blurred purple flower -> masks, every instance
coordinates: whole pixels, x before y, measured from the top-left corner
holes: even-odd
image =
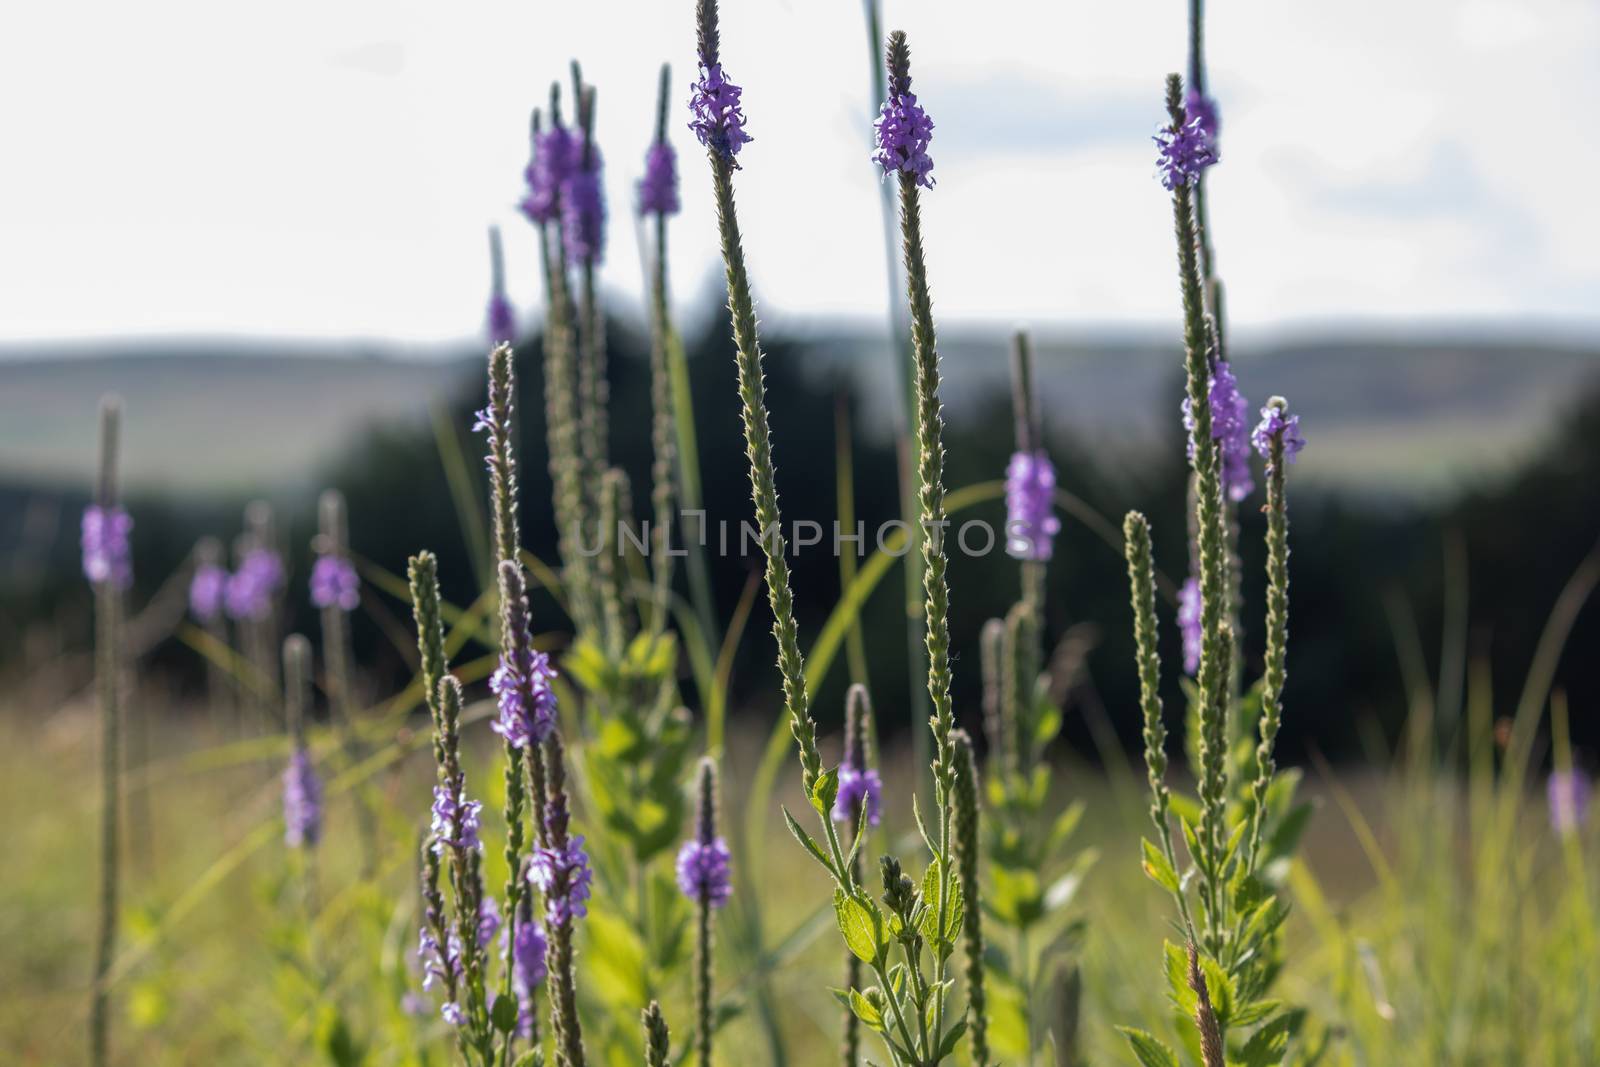
[[[869,768],[857,768],[845,763],[839,766],[838,791],[831,813],[833,821],[854,824],[858,823],[860,808],[864,804],[868,825],[876,827],[880,821],[882,782],[877,770]]]
[[[680,890],[689,899],[715,907],[722,907],[731,896],[731,855],[725,840],[719,836],[710,841],[690,840],[684,842],[677,855],[676,866],[677,883]]]
[[[587,915],[586,901],[590,897],[593,876],[588,857],[583,847],[583,835],[570,837],[563,848],[535,848],[530,858],[529,879],[545,896],[547,922],[553,926],[569,925],[573,918]]]
[[[310,580],[310,596],[313,604],[319,608],[337,607],[346,612],[354,610],[360,603],[360,584],[354,565],[347,557],[329,554],[321,556],[315,562]]]
[[[283,583],[285,574],[282,562],[277,553],[271,549],[258,547],[248,551],[235,573],[229,578],[225,598],[226,612],[234,619],[263,620],[271,615],[274,595]]]
[[[1183,650],[1183,668],[1185,673],[1192,677],[1198,673],[1202,644],[1201,611],[1201,595],[1197,578],[1188,577],[1179,591],[1177,619],[1182,636]]]
[[[434,837],[433,849],[437,855],[446,846],[474,851],[481,849],[479,833],[482,802],[468,801],[458,798],[448,785],[441,783],[434,786],[431,810],[431,831]],[[456,829],[458,818],[461,825],[458,838]]]
[[[529,188],[521,204],[524,214],[534,223],[546,223],[557,220],[561,188],[577,161],[577,150],[582,146],[565,127],[555,127],[542,131],[535,137],[533,158],[523,173]]]
[[[222,613],[229,576],[224,568],[214,563],[203,563],[197,566],[191,580],[189,591],[190,612],[198,619],[209,622],[216,619]]]
[[[515,338],[515,313],[509,301],[503,293],[497,291],[491,296],[487,313],[487,326],[488,338],[491,345],[514,342]]]
[[[510,951],[512,966],[512,989],[518,1000],[519,1007],[517,1033],[525,1038],[531,1034],[537,1007],[534,992],[544,981],[547,975],[546,955],[547,941],[539,924],[529,921],[518,921]]]
[[[675,150],[669,142],[659,141],[652,144],[647,151],[645,172],[638,184],[639,210],[641,214],[673,215],[679,212],[680,208]]]
[[[603,259],[606,213],[601,173],[602,165],[597,147],[589,145],[589,165],[575,167],[561,187],[562,236],[568,259],[577,263],[598,263]]]
[[[701,144],[738,169],[735,157],[744,144],[754,139],[744,131],[745,118],[741,103],[742,88],[727,79],[720,63],[707,64],[703,55],[699,70],[701,75],[694,84],[689,106],[694,117],[688,126]]]
[[[1218,162],[1218,156],[1199,118],[1188,118],[1180,128],[1165,126],[1152,138],[1158,146],[1158,173],[1163,186],[1173,191],[1196,182],[1204,170]]]
[[[1547,796],[1552,827],[1559,833],[1565,835],[1580,829],[1586,821],[1592,793],[1592,784],[1587,774],[1578,768],[1567,769],[1551,773],[1547,783]]]
[[[282,776],[285,843],[292,848],[310,847],[316,845],[320,836],[322,809],[322,788],[307,751],[303,746],[296,746]]]
[[[885,176],[897,171],[912,176],[919,185],[932,189],[936,181],[929,175],[934,164],[927,152],[934,126],[914,93],[905,92],[894,95],[881,105],[880,115],[875,122],[876,148],[871,158],[880,165]]]
[[[1031,452],[1015,452],[1007,467],[1006,488],[1007,515],[1006,536],[1006,552],[1015,559],[1039,561],[1050,560],[1053,550],[1053,537],[1060,531],[1060,523],[1054,512],[1053,496],[1056,484],[1055,470],[1046,453],[1042,449]]]
[[[103,507],[91,504],[84,510],[81,523],[82,570],[86,578],[93,584],[107,583],[116,590],[127,590],[132,582],[130,534],[133,527],[131,517],[120,507]]]
[[[1216,100],[1191,88],[1186,93],[1185,104],[1186,118],[1197,123],[1209,141],[1213,142],[1217,140],[1220,129],[1220,117]]]
[[[1248,421],[1249,405],[1238,389],[1237,380],[1227,360],[1217,360],[1208,388],[1212,419],[1211,436],[1219,444],[1222,482],[1229,499],[1236,503],[1245,499],[1254,489],[1249,457],[1251,437]],[[1195,423],[1189,402],[1185,397],[1181,406],[1184,428],[1188,433],[1187,450],[1189,458],[1193,460]]]
[[[1276,398],[1261,409],[1261,420],[1252,433],[1251,440],[1259,454],[1270,460],[1271,444],[1273,436],[1281,434],[1286,462],[1293,463],[1297,454],[1304,448],[1306,442],[1299,428],[1299,415],[1288,415],[1286,406]]]

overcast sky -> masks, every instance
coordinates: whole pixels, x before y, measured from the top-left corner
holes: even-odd
[[[671,61],[685,206],[672,231],[674,285],[683,302],[709,293],[718,269],[707,165],[683,124],[693,53],[692,0],[457,2],[150,0],[12,5],[0,19],[0,308],[0,340],[181,333],[372,337],[425,344],[479,332],[488,281],[485,226],[505,227],[514,300],[525,314],[538,303],[531,231],[514,211],[527,151],[527,114],[575,55],[599,90],[598,127],[612,212],[605,283],[619,300],[636,301],[641,283],[631,193],[652,128],[657,65]],[[1371,320],[1550,321],[1600,336],[1600,135],[1600,6],[1590,0],[1351,0],[1335,4],[1217,0],[1207,27],[1212,88],[1223,108],[1222,164],[1212,172],[1214,230],[1233,321],[1244,328]],[[1154,179],[1151,132],[1160,115],[1161,77],[1184,62],[1184,1],[888,0],[885,23],[909,31],[917,90],[934,121],[935,188],[923,201],[936,310],[945,320],[1156,326],[1177,318],[1168,199]],[[858,0],[739,0],[723,4],[723,60],[743,86],[751,134],[736,181],[746,245],[764,313],[790,322],[829,314],[880,315],[885,302],[877,177],[871,164],[868,47]]]

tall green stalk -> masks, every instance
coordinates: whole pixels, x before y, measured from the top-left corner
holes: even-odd
[[[97,921],[98,927],[90,1002],[89,1034],[91,1067],[105,1067],[109,1046],[109,972],[116,945],[120,866],[121,675],[123,668],[121,641],[122,594],[115,580],[106,579],[94,584],[96,632],[96,681],[101,723],[100,886]],[[117,469],[121,405],[115,397],[102,400],[99,421],[100,452],[95,501],[102,510],[111,510],[118,505]]]

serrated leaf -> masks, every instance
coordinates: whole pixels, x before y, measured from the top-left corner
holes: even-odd
[[[937,1058],[941,1059],[952,1056],[958,1044],[967,1029],[967,1020],[964,1018],[957,1021],[947,1032],[938,1047]]]
[[[1174,1052],[1161,1041],[1144,1031],[1128,1027],[1117,1027],[1118,1031],[1127,1039],[1132,1050],[1142,1067],[1178,1067],[1178,1061]]]
[[[849,1006],[852,1012],[867,1026],[875,1031],[882,1032],[886,1029],[885,1021],[881,1010],[870,1001],[861,993],[851,989],[849,996]]]
[[[1176,893],[1179,887],[1178,875],[1162,851],[1147,839],[1141,837],[1141,842],[1143,857],[1142,868],[1146,876],[1171,892]]]
[[[883,917],[876,904],[867,899],[848,896],[840,889],[835,888],[834,903],[836,920],[848,948],[857,958],[870,965],[875,965],[881,958],[886,948]]]
[[[1299,1025],[1301,1017],[1296,1011],[1277,1016],[1259,1029],[1238,1049],[1237,1060],[1239,1067],[1277,1067],[1283,1062],[1290,1038]]]
[[[819,775],[813,786],[809,800],[812,807],[825,818],[831,817],[831,811],[838,793],[838,768],[829,768]]]
[[[795,838],[830,874],[834,873],[831,860],[818,844],[811,838],[788,811],[786,807],[782,807],[782,812],[789,830]]]
[[[922,884],[922,900],[926,907],[919,929],[928,942],[945,950],[953,947],[964,923],[964,898],[959,880],[952,876],[950,880],[950,902],[945,908],[945,921],[942,929],[938,928],[938,919],[941,908],[941,866],[935,859],[925,872]]]

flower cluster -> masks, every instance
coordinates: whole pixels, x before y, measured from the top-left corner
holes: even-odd
[[[315,562],[310,579],[310,596],[313,604],[319,608],[337,607],[346,612],[354,610],[360,603],[360,583],[353,563],[344,556],[329,554],[319,557]]]
[[[1284,456],[1287,462],[1293,463],[1295,457],[1304,447],[1306,442],[1299,428],[1299,415],[1288,415],[1286,409],[1281,403],[1270,403],[1261,409],[1261,420],[1254,430],[1250,439],[1259,453],[1266,458],[1270,458],[1272,440],[1275,436],[1282,435]]]
[[[601,178],[602,164],[598,148],[590,143],[562,186],[561,198],[562,234],[568,260],[581,263],[597,263],[603,258],[606,213]]]
[[[1056,475],[1052,464],[1043,450],[1014,453],[1008,465],[1006,482],[1007,520],[1007,553],[1014,558],[1037,561],[1050,560],[1053,548],[1053,537],[1060,531],[1060,523],[1054,512],[1053,496],[1056,484]]]
[[[524,172],[528,190],[521,204],[524,214],[534,223],[548,223],[558,218],[561,187],[576,166],[581,145],[566,128],[557,126],[540,132],[535,138],[533,157]]]
[[[1221,473],[1223,486],[1230,500],[1236,503],[1245,499],[1254,489],[1249,457],[1251,434],[1248,422],[1249,404],[1239,390],[1237,380],[1227,360],[1217,360],[1208,388],[1212,417],[1211,436],[1219,445],[1222,466]],[[1188,434],[1188,456],[1193,459],[1195,422],[1189,402],[1186,397],[1182,403],[1183,425]]]
[[[487,331],[490,344],[510,343],[514,340],[516,327],[514,310],[504,293],[497,289],[492,295],[488,306],[487,317]]]
[[[550,682],[557,675],[547,655],[530,647],[523,641],[513,659],[503,654],[488,684],[498,699],[499,714],[490,727],[515,748],[541,743],[548,736],[555,723],[556,699]]]
[[[567,840],[564,846],[556,848],[535,847],[530,858],[529,881],[544,894],[547,922],[553,926],[569,925],[574,917],[584,917],[587,913],[586,902],[590,896],[593,876],[588,857],[583,847],[584,839],[581,834]]]
[[[699,78],[693,85],[690,107],[694,117],[688,126],[701,143],[737,169],[736,156],[744,144],[754,139],[744,131],[745,118],[740,101],[742,88],[727,79],[720,63],[705,64],[702,60]]]
[[[732,895],[730,860],[731,855],[725,840],[719,836],[708,842],[692,839],[682,845],[676,858],[676,874],[679,890],[689,899],[715,907],[722,907]]]
[[[315,846],[320,836],[322,809],[322,788],[305,747],[297,746],[292,753],[282,776],[285,843],[292,848]]]
[[[882,782],[877,770],[869,768],[858,768],[846,763],[839,766],[838,790],[831,814],[835,822],[856,823],[863,805],[868,824],[875,827],[880,823]]]
[[[679,213],[680,207],[675,151],[668,141],[656,141],[647,151],[644,175],[638,184],[639,210],[641,214],[669,215]]]
[[[275,551],[264,547],[258,547],[250,550],[228,581],[225,597],[226,610],[231,617],[238,620],[263,620],[270,616],[274,596],[284,581],[285,573],[281,559]]]
[[[1586,822],[1592,791],[1591,781],[1582,770],[1574,768],[1552,772],[1547,783],[1547,795],[1551,824],[1558,833],[1565,835],[1578,830]]]
[[[1178,608],[1177,619],[1182,637],[1184,673],[1192,677],[1198,673],[1203,637],[1201,622],[1202,603],[1198,579],[1191,576],[1185,581],[1178,594]]]
[[[512,968],[512,991],[517,996],[519,1006],[518,1035],[525,1038],[532,1033],[536,1009],[534,992],[547,976],[546,952],[548,943],[540,925],[530,921],[518,921],[509,951]]]
[[[1215,164],[1219,158],[1211,139],[1200,117],[1187,118],[1181,126],[1165,126],[1152,138],[1158,146],[1157,170],[1162,184],[1169,190],[1174,191],[1194,184],[1205,169]]]
[[[122,508],[90,505],[83,512],[81,528],[82,566],[86,578],[93,584],[109,583],[115,589],[126,590],[132,582],[130,534],[133,526],[132,518]]]
[[[876,146],[872,159],[880,165],[885,176],[897,172],[912,176],[917,184],[931,189],[936,183],[930,174],[934,164],[927,152],[934,125],[912,92],[905,92],[894,95],[881,105],[880,115],[875,122]]]
[[[420,931],[416,959],[422,974],[422,990],[429,991],[437,984],[448,989],[450,974],[461,974],[462,946],[458,933],[450,932],[443,952],[431,928],[425,924]],[[492,898],[484,897],[479,906],[476,937],[479,950],[486,947],[501,929],[501,918],[498,906]],[[453,1026],[460,1026],[466,1021],[466,1014],[458,1002],[446,1001],[441,1006],[441,1016]]]
[[[445,846],[470,851],[481,849],[479,833],[482,802],[468,801],[459,796],[448,785],[440,783],[434,787],[433,794],[431,829],[434,839],[433,847],[435,854],[440,853]],[[459,819],[460,833],[457,837],[456,827]]]
[[[194,570],[189,589],[190,612],[198,619],[208,622],[216,619],[222,612],[229,578],[226,570],[216,563],[202,563]]]
[[[1203,94],[1191,87],[1185,95],[1185,113],[1187,119],[1197,124],[1209,141],[1216,142],[1220,129],[1220,118],[1217,103],[1212,97]]]

